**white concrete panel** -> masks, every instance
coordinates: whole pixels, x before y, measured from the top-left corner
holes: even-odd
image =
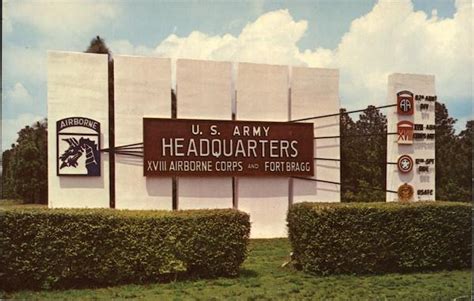
[[[57,177],[56,172],[57,157],[56,150],[56,121],[68,117],[85,117],[93,119],[101,123],[101,148],[108,148],[108,63],[106,55],[66,52],[48,52],[48,93],[48,190],[48,207],[53,208],[63,207],[68,208],[78,207],[83,208],[109,207],[109,159],[107,154],[102,153],[101,160],[101,177],[65,176]]]
[[[149,57],[115,56],[114,61],[115,133],[115,145],[120,146],[143,142],[143,117],[171,118],[171,63],[169,59],[165,59]],[[143,177],[143,158],[116,154],[116,171],[115,175],[116,181],[116,209],[172,209],[172,178],[161,178]]]
[[[237,120],[281,121],[288,121],[289,116],[288,111],[288,93],[289,83],[288,66],[254,64],[246,63],[240,63],[238,66],[238,73],[236,82],[237,98],[237,108],[236,112]]]
[[[398,172],[397,165],[391,164],[387,164],[387,189],[397,191],[400,185],[407,183],[413,186],[414,190],[414,196],[413,201],[424,200],[435,200],[435,164],[430,164],[428,173],[419,173],[417,169],[418,165],[415,164],[413,170],[409,173],[405,174]],[[387,104],[393,104],[397,103],[397,93],[403,90],[407,90],[417,95],[432,96],[436,96],[435,83],[435,77],[431,75],[403,74],[391,74],[388,79]],[[422,140],[414,140],[413,145],[401,145],[397,144],[398,135],[388,135],[387,140],[387,162],[397,162],[399,156],[403,154],[410,155],[413,160],[420,159],[435,159],[435,141],[426,139]],[[408,120],[416,124],[435,124],[435,102],[429,102],[429,110],[421,112],[420,107],[420,101],[415,101],[416,105],[414,115],[410,116],[402,115],[397,114],[397,107],[392,107],[387,110],[387,124],[388,132],[397,132],[397,123],[402,120]],[[434,194],[430,196],[418,195],[417,190],[432,189]],[[387,192],[386,197],[386,201],[398,201],[398,196],[394,193]],[[424,133],[434,133],[433,130],[425,130]]]
[[[230,120],[232,117],[232,67],[231,63],[210,61],[188,60],[177,60],[176,82],[177,88],[177,118]],[[220,208],[232,208],[232,178],[227,177],[219,178],[206,177],[205,179],[181,177],[178,180],[178,209]]]
[[[328,69],[297,67],[293,67],[291,78],[291,118],[292,120],[329,114],[338,113],[340,108],[339,93],[339,73],[337,69]],[[293,203],[308,201],[313,202],[340,202],[340,185],[321,182],[293,179]],[[327,181],[340,182],[340,162],[324,160],[314,160],[315,174],[314,178]],[[314,157],[325,158],[340,159],[340,138],[332,138],[330,139],[316,139],[314,145]],[[337,136],[340,134],[339,125],[339,116],[323,118],[305,121],[314,123],[314,137],[331,136]]]
[[[289,82],[287,66],[264,65],[257,64],[239,63],[236,85],[237,93],[237,102],[236,115],[238,120],[283,121],[288,121],[289,113],[288,90]],[[289,198],[289,178],[263,178],[238,178],[238,209],[250,214],[251,226],[251,238],[264,238],[283,237],[287,236],[286,220]]]

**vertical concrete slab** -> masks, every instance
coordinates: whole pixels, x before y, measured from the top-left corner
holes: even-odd
[[[328,69],[297,67],[293,67],[291,77],[291,118],[292,120],[329,114],[338,113],[340,108],[339,93],[339,73],[337,69]],[[340,202],[340,185],[297,179],[293,179],[293,203],[308,201],[311,202]],[[340,182],[340,162],[325,160],[314,160],[315,175],[313,178],[327,181]],[[321,158],[340,159],[340,138],[331,138],[329,139],[316,139],[314,145],[314,158]],[[314,123],[314,137],[331,136],[339,136],[340,132],[339,127],[339,116],[304,121]]]
[[[176,81],[177,91],[177,118],[204,119],[230,120],[232,117],[232,63],[224,62],[205,61],[181,59],[177,61]],[[189,177],[180,177],[178,180],[178,209],[220,208],[232,208],[232,178],[228,177],[193,178]]]
[[[149,57],[114,56],[115,118],[115,146],[120,146],[143,142],[143,117],[171,118],[171,63],[169,59],[165,59]],[[171,178],[161,178],[143,177],[143,158],[116,154],[116,209],[172,209],[172,187]]]
[[[414,165],[413,170],[409,173],[402,173],[398,171],[397,165],[393,164],[387,164],[387,190],[397,191],[400,185],[407,183],[414,187],[414,192],[413,201],[430,200],[435,200],[435,163],[429,165],[429,172],[418,172],[418,164]],[[397,93],[404,90],[408,90],[415,95],[432,96],[436,96],[435,83],[435,77],[431,75],[405,74],[392,74],[388,77],[387,104],[397,104]],[[435,140],[429,140],[425,139],[419,140],[415,139],[413,145],[400,145],[397,143],[398,135],[388,135],[387,140],[387,162],[397,162],[399,156],[405,154],[409,155],[415,162],[418,159],[435,159]],[[407,120],[416,124],[431,125],[435,125],[435,102],[415,101],[415,105],[414,114],[410,116],[397,114],[397,107],[392,107],[387,110],[387,124],[388,132],[397,132],[397,123],[403,120]],[[398,194],[387,192],[386,197],[386,201],[398,201]],[[433,195],[418,195],[418,190],[433,190]],[[420,110],[420,103],[429,104],[428,110]],[[433,133],[436,131],[424,129],[424,133]]]
[[[56,134],[56,121],[69,117],[88,117],[101,123],[100,148],[108,148],[108,62],[107,55],[66,52],[48,52],[48,85],[47,89],[48,97],[48,207],[53,208],[109,208],[109,158],[107,154],[101,153],[101,176],[97,177],[75,176],[57,176],[56,171],[57,165]],[[72,126],[71,131],[76,129]]]
[[[238,73],[236,83],[237,97],[236,116],[238,120],[283,121],[288,121],[289,114],[288,91],[289,81],[288,66],[282,66],[240,63],[238,67]],[[250,213],[251,225],[251,238],[262,238],[283,237],[287,236],[286,219],[289,199],[288,195],[289,183],[289,178],[249,178],[238,178],[238,209]]]

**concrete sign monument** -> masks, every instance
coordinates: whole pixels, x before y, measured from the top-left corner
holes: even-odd
[[[395,102],[397,108],[387,112],[388,132],[396,135],[387,135],[387,162],[396,162],[396,165],[387,164],[387,201],[398,201],[407,202],[412,201],[435,200],[435,167],[434,163],[435,153],[435,104],[436,98],[435,91],[434,76],[409,74],[394,74],[389,76],[387,101],[390,105]]]
[[[286,237],[286,214],[290,204],[301,201],[340,202],[339,70],[243,63],[220,62],[180,59],[174,62],[169,59],[150,57],[114,56],[114,71],[109,71],[107,55],[61,52],[48,52],[48,118],[51,122],[48,131],[48,163],[49,207],[140,209],[179,209],[234,208],[250,213],[253,238]],[[388,138],[388,161],[397,163],[387,166],[387,201],[434,199],[434,78],[429,76],[393,75],[389,77],[389,104],[397,103],[397,108],[388,113],[388,131],[398,133]],[[109,72],[113,72],[114,88],[113,100],[109,95]],[[330,114],[328,118],[312,119],[312,117]],[[172,104],[176,104],[175,116],[171,113]]]

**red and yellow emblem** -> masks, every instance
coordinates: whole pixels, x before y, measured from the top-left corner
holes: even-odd
[[[408,121],[402,121],[398,122],[397,127],[398,138],[397,140],[398,144],[413,144],[413,139],[414,125],[412,122]]]

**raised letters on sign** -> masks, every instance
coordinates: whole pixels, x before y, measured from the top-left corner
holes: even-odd
[[[313,123],[261,122],[175,119],[144,118],[144,176],[313,176]]]

